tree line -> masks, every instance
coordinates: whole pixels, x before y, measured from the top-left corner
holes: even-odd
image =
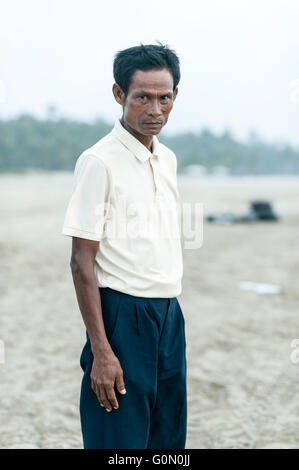
[[[40,120],[26,113],[15,118],[0,121],[0,171],[19,171],[31,169],[56,170],[68,170],[73,171],[75,163],[81,152],[92,145],[111,130],[113,126],[101,119],[97,119],[92,124],[64,118],[55,119],[51,118]],[[227,131],[217,136],[207,129],[203,129],[198,132],[189,132],[179,133],[174,136],[167,135],[164,131],[159,135],[159,140],[170,148],[176,153],[178,164],[178,172],[183,172],[187,166],[196,164],[204,166],[209,173],[216,166],[226,166],[231,174],[299,174],[299,151],[287,143],[266,143],[253,132],[245,143],[237,140]]]

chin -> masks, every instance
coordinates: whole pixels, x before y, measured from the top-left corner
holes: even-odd
[[[159,134],[164,126],[164,124],[158,127],[150,127],[144,126],[142,129],[142,134],[145,135],[155,135]]]
[[[162,127],[158,129],[153,129],[143,132],[144,135],[156,135],[160,133],[162,129]]]

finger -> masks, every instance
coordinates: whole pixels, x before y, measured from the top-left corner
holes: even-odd
[[[121,374],[116,377],[116,387],[119,392],[119,393],[123,394],[127,393],[126,392],[125,386],[123,378],[123,374]]]
[[[115,391],[114,392],[114,387],[111,385],[106,385],[106,391],[107,397],[109,401],[115,410],[116,409],[119,407],[118,402],[116,398]]]
[[[99,402],[100,406],[104,407],[104,405],[101,399],[100,393],[98,388],[97,387],[96,395]]]
[[[106,410],[110,412],[112,409],[111,405],[107,397],[106,390],[105,391],[105,387],[103,384],[99,386],[99,391],[100,399],[104,406]]]
[[[91,387],[93,391],[96,395],[100,405],[103,407],[104,405],[102,402],[101,398],[100,397],[100,391],[93,379],[91,379]]]

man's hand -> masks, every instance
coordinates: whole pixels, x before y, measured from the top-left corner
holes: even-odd
[[[101,406],[104,406],[109,413],[113,408],[118,410],[119,406],[115,393],[114,384],[119,393],[124,394],[126,393],[123,377],[123,371],[119,361],[112,350],[98,357],[94,357],[93,364],[90,376],[91,378],[91,386],[97,397]]]
[[[96,394],[101,405],[105,407],[107,411],[111,411],[113,406],[116,410],[119,406],[115,395],[114,384],[121,395],[126,393],[123,378],[123,371],[118,359],[111,348],[106,335],[102,313],[100,295],[94,269],[95,258],[98,251],[99,242],[77,237],[73,237],[72,248],[71,266],[73,279],[76,291],[78,302],[83,319],[90,338],[91,348],[94,357],[91,373],[91,387]]]

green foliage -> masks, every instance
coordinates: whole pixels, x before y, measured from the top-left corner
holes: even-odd
[[[204,129],[199,133],[187,133],[178,135],[174,137],[170,137],[164,136],[162,141],[176,152],[178,163],[178,171],[183,171],[184,167],[191,164],[198,164],[206,167],[207,171],[211,170],[216,166],[226,166],[232,174],[299,174],[299,151],[294,149],[288,144],[271,144],[263,142],[259,139],[251,138],[245,143],[241,143],[237,141],[227,132],[219,136],[215,136],[208,129]]]
[[[30,115],[24,114],[17,118],[8,120],[0,120],[0,171],[20,171],[28,169],[55,170],[73,170],[76,161],[81,152],[92,145],[109,132],[113,126],[100,119],[90,124],[61,118],[55,120],[50,114],[47,120],[39,120]],[[182,172],[187,165],[196,164],[205,166],[208,171],[219,165],[228,167],[232,174],[299,174],[299,152],[287,144],[270,144],[264,142],[253,133],[245,144],[235,140],[228,131],[219,136],[214,135],[207,129],[203,129],[200,133],[183,133],[172,136],[162,133],[158,138],[176,153],[178,161],[178,172]]]
[[[100,120],[90,124],[65,119],[53,120],[38,120],[29,115],[22,115],[16,119],[4,121],[0,121],[0,170],[27,168],[35,168],[53,170],[73,170],[75,162],[81,152],[93,144],[110,131],[112,126]]]

